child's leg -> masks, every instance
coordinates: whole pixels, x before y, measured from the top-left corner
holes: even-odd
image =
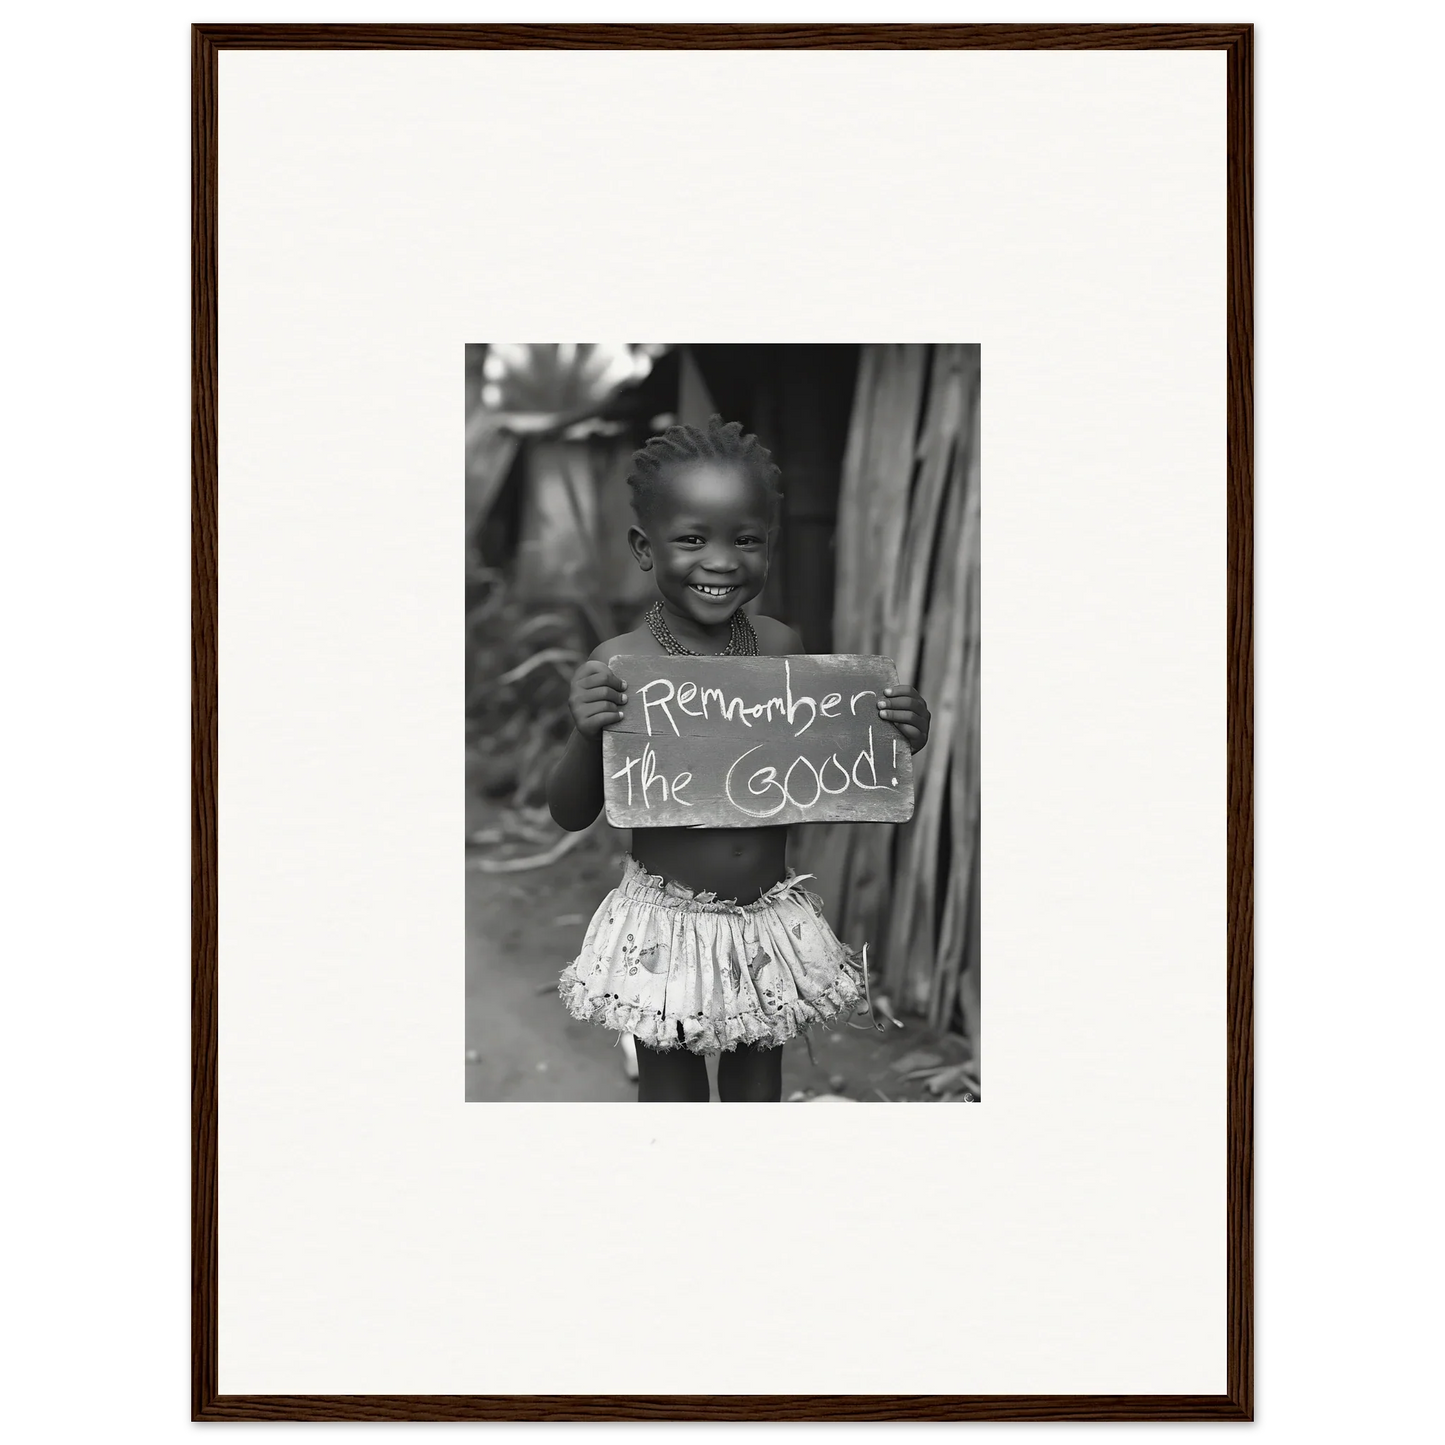
[[[636,1049],[639,1075],[638,1102],[709,1102],[710,1093],[705,1060],[701,1056],[683,1048],[662,1051],[654,1050],[638,1040]]]
[[[717,1079],[720,1102],[778,1102],[781,1098],[781,1068],[783,1051],[781,1046],[765,1047],[740,1045],[733,1050],[719,1054]]]

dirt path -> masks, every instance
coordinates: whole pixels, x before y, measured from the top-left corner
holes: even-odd
[[[586,925],[600,900],[620,877],[625,836],[604,829],[546,868],[497,876],[468,868],[466,935],[466,1100],[475,1101],[635,1102],[635,1086],[625,1078],[622,1053],[611,1032],[571,1019],[555,993],[558,974],[580,948]],[[905,1080],[896,1065],[923,1057],[950,1064],[965,1057],[963,1041],[952,1035],[940,1037],[910,1022],[885,1034],[843,1027],[814,1033],[812,1061],[805,1043],[798,1039],[785,1047],[783,1095],[836,1093],[858,1101],[931,1099],[922,1082]],[[468,805],[468,837],[500,817],[496,807],[478,799]]]

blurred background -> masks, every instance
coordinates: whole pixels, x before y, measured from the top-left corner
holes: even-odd
[[[614,1035],[570,1019],[554,994],[558,972],[576,953],[592,910],[618,878],[628,836],[600,821],[584,834],[563,834],[545,811],[545,779],[571,728],[565,700],[572,672],[600,640],[635,627],[655,593],[625,544],[632,517],[626,480],[631,453],[674,420],[702,425],[714,410],[757,434],[782,469],[784,501],[766,589],[749,607],[793,625],[810,652],[886,654],[930,702],[934,732],[916,767],[917,810],[908,825],[813,825],[794,828],[788,861],[813,879],[839,937],[870,952],[876,1027],[840,1028],[786,1048],[785,1099],[976,1101],[981,1095],[979,912],[979,347],[971,345],[488,344],[466,347],[467,1099],[611,1100],[636,1097]]]

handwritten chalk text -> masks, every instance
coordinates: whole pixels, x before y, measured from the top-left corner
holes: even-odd
[[[744,760],[765,749],[767,744],[756,744],[738,756],[726,770],[724,785],[725,798],[735,807],[752,818],[772,817],[789,805],[807,812],[824,798],[845,795],[850,788],[866,791],[881,791],[897,784],[896,776],[880,782],[875,755],[874,728],[868,726],[868,741],[849,767],[834,751],[817,762],[803,752],[786,762],[764,763],[745,775],[737,772]],[[680,794],[693,781],[691,772],[679,772],[669,781],[658,767],[656,754],[650,742],[645,742],[641,755],[628,756],[610,777],[626,782],[628,807],[634,804],[634,779],[637,799],[649,811],[655,801],[694,805]],[[776,793],[777,801],[766,807],[751,807],[747,798],[759,799]],[[895,769],[897,765],[897,740],[891,739]],[[803,769],[795,792],[793,775]]]
[[[603,733],[603,781],[608,820],[616,827],[769,828],[803,822],[903,822],[913,811],[913,761],[900,732],[880,716],[879,704],[898,679],[888,658],[830,655],[729,658],[620,656],[608,663],[629,688],[622,718]]]
[[[654,785],[660,789],[661,801],[666,802],[670,795],[674,802],[687,806],[694,806],[690,801],[681,797],[681,792],[692,780],[692,772],[681,772],[673,776],[669,795],[669,785],[665,777],[657,770],[656,755],[651,746],[647,743],[641,756],[628,758],[620,769],[611,775],[615,779],[626,778],[628,805],[633,805],[633,768],[638,767],[637,781],[644,807],[651,807],[650,790]]]
[[[806,693],[795,697],[792,690],[791,664],[784,660],[785,691],[783,696],[774,696],[749,705],[739,696],[729,697],[718,687],[699,687],[692,680],[676,684],[669,678],[656,678],[639,688],[647,736],[654,735],[653,710],[659,710],[658,729],[664,717],[675,736],[683,736],[670,705],[675,703],[679,711],[691,717],[711,721],[710,706],[716,709],[716,719],[738,722],[751,729],[755,721],[772,721],[775,713],[792,727],[804,707],[808,708],[808,718],[793,733],[794,737],[804,734],[819,717],[836,718],[843,696],[836,692],[826,694],[820,702]],[[850,712],[856,717],[859,698],[878,695],[871,688],[854,693],[850,700]]]

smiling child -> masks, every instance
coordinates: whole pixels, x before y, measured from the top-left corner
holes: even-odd
[[[624,879],[602,903],[588,928],[581,954],[562,974],[558,992],[573,1016],[637,1038],[640,1101],[707,1101],[709,1092],[704,1054],[719,1053],[718,1096],[724,1101],[779,1101],[782,1044],[811,1026],[849,1017],[866,994],[862,962],[830,930],[818,900],[786,866],[787,827],[635,829]],[[737,656],[803,654],[799,635],[780,621],[742,611],[765,585],[780,503],[779,471],[756,437],[714,415],[705,430],[675,425],[636,452],[629,481],[636,520],[627,537],[638,566],[653,575],[658,594],[641,628],[601,643],[574,676],[569,699],[575,730],[549,781],[548,802],[554,820],[574,832],[590,825],[604,806],[601,732],[620,719],[626,688],[606,664],[615,655],[666,654]],[[882,718],[897,726],[914,752],[927,742],[929,709],[915,689],[898,685],[876,701]]]

